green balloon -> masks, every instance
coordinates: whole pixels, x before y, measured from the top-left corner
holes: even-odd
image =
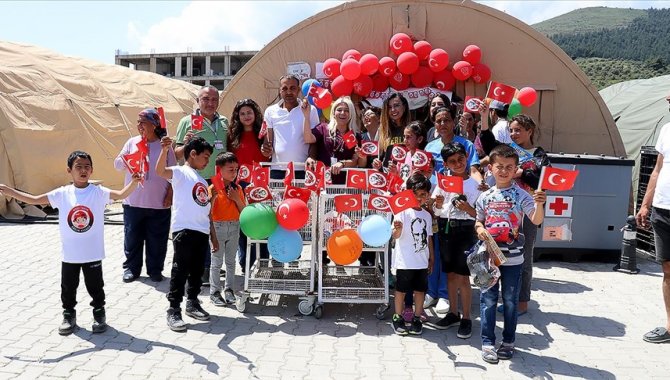
[[[252,239],[259,240],[268,238],[274,231],[278,225],[275,212],[270,206],[258,203],[246,205],[240,214],[240,227],[245,235]]]
[[[508,111],[508,118],[514,117],[522,112],[522,106],[518,100],[519,99],[514,98],[513,99],[509,106]]]

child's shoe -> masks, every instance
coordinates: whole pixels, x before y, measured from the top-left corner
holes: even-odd
[[[409,330],[409,334],[414,335],[421,335],[422,333],[422,326],[423,324],[420,318],[420,317],[415,316],[412,320]]]
[[[434,323],[433,325],[436,329],[443,330],[447,329],[453,326],[459,325],[461,319],[459,315],[452,313],[448,313],[445,317]]]
[[[498,355],[495,350],[496,349],[492,346],[483,346],[481,356],[482,354],[482,359],[486,362],[492,364],[498,364],[499,360]]]
[[[76,327],[76,311],[69,311],[65,310],[63,313],[63,320],[61,324],[58,329],[58,333],[61,335],[69,335],[73,333]]]
[[[414,310],[410,307],[406,307],[403,311],[402,316],[404,320],[404,321],[408,323],[412,321],[414,314]]]
[[[397,335],[401,335],[403,336],[408,334],[407,327],[406,329],[404,318],[397,314],[394,314],[392,318],[392,326],[394,331]]]
[[[187,330],[187,324],[182,320],[181,313],[180,309],[171,307],[167,311],[167,324],[169,328],[173,331],[178,332],[182,332]]]
[[[457,333],[457,337],[462,339],[466,339],[471,337],[472,333],[472,321],[469,319],[462,318],[460,322],[459,327]]]
[[[514,344],[512,343],[502,343],[498,350],[497,351],[497,355],[500,360],[508,360],[512,359],[515,350],[514,348]]]
[[[217,291],[210,295],[210,300],[212,304],[218,307],[221,307],[226,306],[226,302],[221,295],[222,294],[218,291]]]
[[[106,323],[106,315],[104,307],[93,310],[93,315],[94,321],[92,325],[92,333],[102,333],[107,330],[108,326]]]
[[[203,309],[200,304],[199,300],[195,299],[193,300],[189,299],[186,301],[185,314],[195,319],[204,321],[209,320],[210,314]]]
[[[226,303],[230,305],[234,304],[236,300],[236,298],[232,290],[232,289],[229,288],[224,290],[224,297],[223,297]]]

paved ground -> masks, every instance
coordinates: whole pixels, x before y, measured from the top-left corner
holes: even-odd
[[[667,379],[670,375],[670,345],[650,345],[641,340],[642,333],[662,323],[661,277],[658,263],[640,261],[641,274],[631,275],[613,272],[611,264],[587,263],[540,262],[536,265],[531,312],[521,317],[517,333],[517,354],[512,361],[489,366],[480,359],[479,320],[474,321],[475,334],[469,341],[456,338],[454,329],[445,331],[425,330],[423,337],[400,337],[393,335],[388,321],[378,321],[373,315],[376,305],[325,305],[323,319],[299,315],[294,297],[262,297],[249,306],[245,315],[232,308],[215,308],[205,301],[205,306],[212,314],[212,321],[201,322],[185,317],[191,325],[187,333],[173,333],[166,328],[165,319],[167,280],[156,285],[143,276],[141,280],[126,285],[121,280],[123,227],[106,225],[107,258],[104,265],[110,329],[102,335],[92,335],[90,300],[81,283],[78,308],[80,331],[68,337],[59,336],[56,330],[61,318],[59,291],[60,271],[58,230],[56,225],[18,225],[0,224],[0,378],[122,378],[341,379],[418,379],[587,378]],[[170,247],[167,268],[172,255]]]

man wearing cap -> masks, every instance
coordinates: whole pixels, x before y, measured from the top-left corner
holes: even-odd
[[[147,108],[139,113],[137,124],[139,136],[131,137],[124,145],[114,162],[115,168],[120,171],[126,170],[125,183],[131,182],[131,175],[127,167],[136,165],[123,157],[143,150],[146,159],[140,164],[140,169],[144,174],[142,185],[123,201],[124,221],[124,250],[126,258],[123,264],[123,282],[131,282],[139,277],[143,263],[143,250],[146,245],[146,271],[152,281],[159,282],[163,279],[162,272],[166,255],[171,213],[170,209],[172,202],[172,187],[167,181],[156,174],[155,167],[161,148],[159,136],[165,135],[166,130],[162,128],[159,114],[155,109]],[[168,157],[168,165],[176,165],[175,153],[170,150]]]
[[[497,100],[492,100],[489,106],[489,114],[490,122],[493,126],[491,130],[496,140],[502,143],[508,144],[512,142],[509,131],[507,118],[508,114],[508,105]]]
[[[650,224],[648,220],[649,216],[654,232],[656,257],[662,264],[663,275],[662,290],[666,314],[666,326],[658,327],[642,336],[644,340],[651,343],[657,343],[670,342],[670,208],[670,123],[666,123],[662,128],[655,146],[658,153],[656,164],[648,183],[645,195],[636,218],[638,225],[648,228]],[[666,99],[670,104],[670,95]]]

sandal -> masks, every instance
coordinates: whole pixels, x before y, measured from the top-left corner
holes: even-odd
[[[643,340],[647,342],[654,343],[661,343],[670,341],[670,334],[666,328],[662,327],[658,327],[643,335]]]
[[[487,346],[482,348],[482,352],[481,354],[484,361],[491,364],[498,364],[499,361],[498,356],[493,346]]]
[[[498,358],[501,360],[509,360],[513,357],[514,353],[514,345],[512,344],[507,344],[503,343],[499,348],[497,351]]]

